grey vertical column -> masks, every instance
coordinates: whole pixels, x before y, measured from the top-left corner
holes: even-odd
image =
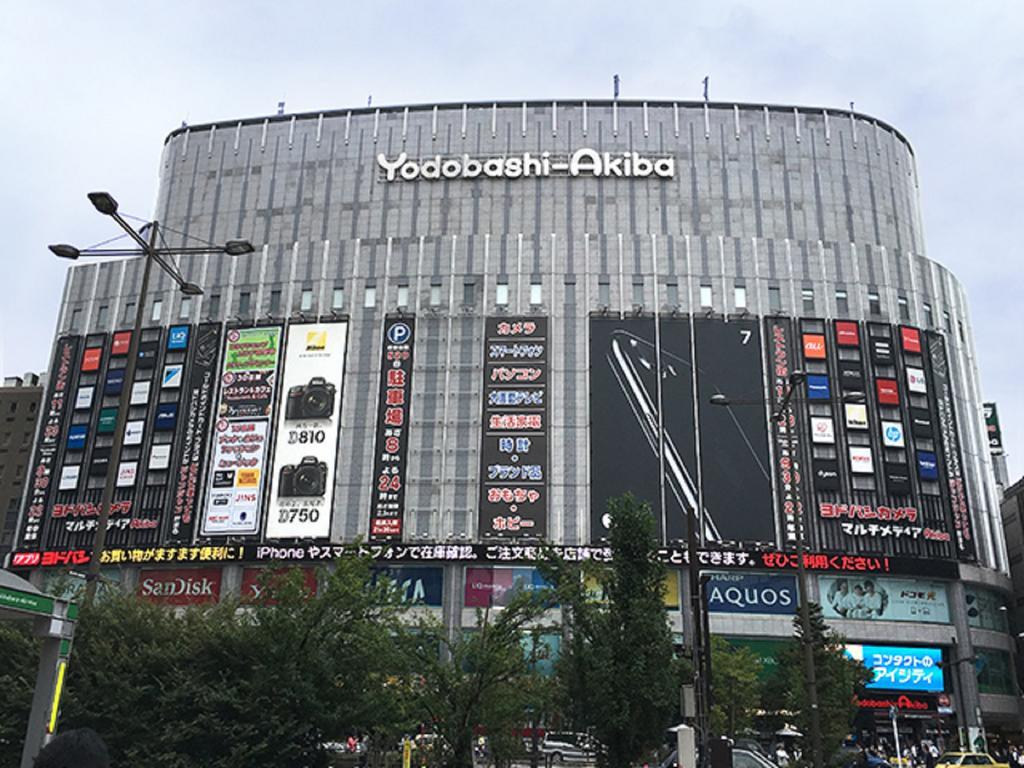
[[[465,566],[458,562],[444,564],[444,584],[442,610],[442,620],[446,628],[450,640],[454,641],[462,627],[462,620],[464,597]]]
[[[966,609],[966,597],[964,584],[960,579],[950,583],[949,591],[955,635],[955,645],[950,654],[954,657],[949,660],[950,671],[959,694],[959,706],[957,710],[957,719],[959,727],[981,727],[979,692],[974,662],[974,651]]]

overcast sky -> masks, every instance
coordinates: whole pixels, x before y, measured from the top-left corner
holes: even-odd
[[[1024,339],[1020,262],[1024,208],[1024,6],[1018,3],[806,2],[603,2],[499,2],[297,2],[178,0],[174,2],[5,2],[0,17],[0,224],[4,236],[0,328],[0,370],[5,376],[45,368],[66,268],[44,249],[49,242],[95,243],[115,233],[84,199],[89,189],[111,190],[126,213],[151,216],[163,138],[184,120],[197,123],[271,114],[282,99],[290,112],[365,105],[369,93],[376,105],[446,101],[609,97],[613,72],[621,74],[623,98],[699,100],[703,75],[711,75],[711,99],[845,108],[850,104],[899,128],[915,147],[921,181],[927,255],[953,269],[967,289],[979,353],[984,398],[998,400],[1014,478],[1024,470]]]

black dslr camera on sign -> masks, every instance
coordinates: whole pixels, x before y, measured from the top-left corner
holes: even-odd
[[[304,456],[297,465],[290,464],[282,466],[279,475],[279,486],[278,497],[319,497],[325,495],[326,487],[327,467],[326,463],[312,456]]]
[[[335,385],[326,381],[323,377],[312,377],[307,384],[290,387],[288,392],[285,410],[285,420],[324,419],[330,418],[334,408],[336,393]]]

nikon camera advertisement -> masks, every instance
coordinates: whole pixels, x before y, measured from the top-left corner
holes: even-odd
[[[237,328],[228,330],[224,352],[220,391],[211,458],[211,472],[202,527],[203,535],[253,534],[258,532],[266,455],[275,390],[281,329],[277,327]]]
[[[269,510],[265,534],[268,539],[297,538],[325,538],[329,536],[340,423],[340,406],[347,337],[347,322],[292,324],[288,327],[282,382],[282,403],[278,414]]]

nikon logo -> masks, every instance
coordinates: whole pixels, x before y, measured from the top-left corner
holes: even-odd
[[[391,161],[382,153],[377,156],[377,161],[387,182],[404,181],[451,179],[472,179],[481,177],[506,179],[554,176],[620,178],[674,178],[675,159],[671,157],[650,158],[635,152],[601,152],[588,148],[580,148],[570,156],[556,155],[546,151],[536,155],[529,153],[504,157],[474,158],[467,154],[446,157],[440,155],[413,161],[404,151]]]

